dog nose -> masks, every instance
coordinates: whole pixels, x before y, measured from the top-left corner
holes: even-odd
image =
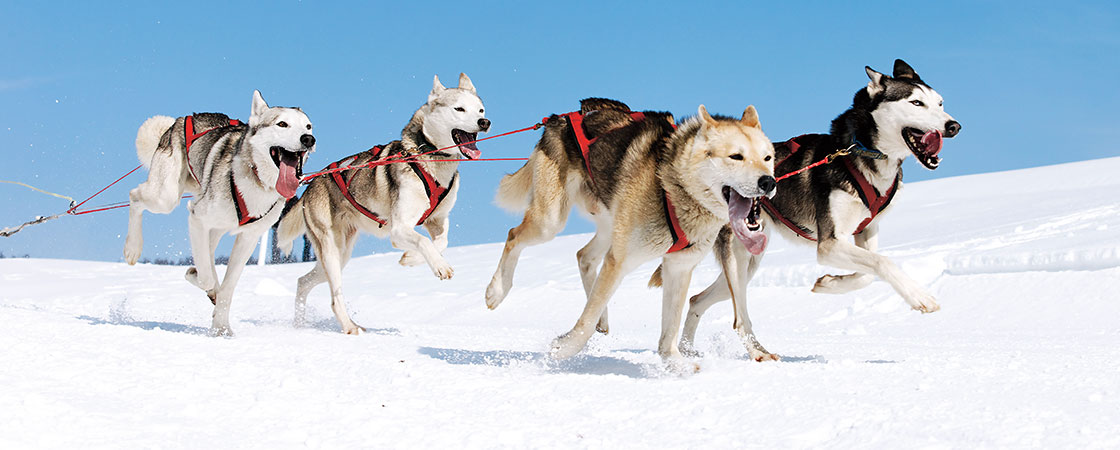
[[[758,182],[758,187],[762,190],[765,195],[769,195],[776,187],[777,182],[775,178],[771,176],[767,175],[760,178]]]
[[[480,127],[481,131],[488,131],[489,128],[491,123],[489,119],[483,118],[482,118],[478,120],[478,126]]]
[[[300,139],[301,144],[306,148],[312,147],[315,143],[315,139],[313,135],[309,134],[303,134]]]
[[[961,128],[961,124],[955,120],[951,120],[946,123],[946,130],[945,137],[951,138],[958,134]]]

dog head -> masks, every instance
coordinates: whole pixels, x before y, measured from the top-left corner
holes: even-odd
[[[308,156],[315,148],[315,139],[312,133],[312,125],[308,117],[299,108],[271,107],[266,103],[259,91],[254,91],[249,126],[248,142],[253,153],[252,159],[260,181],[266,185],[274,185],[277,192],[286,199],[293,198],[299,185],[303,166]]]
[[[959,133],[961,125],[945,112],[941,95],[927,85],[911,67],[899,58],[894,65],[893,76],[888,76],[865,66],[865,70],[870,80],[866,89],[857,94],[857,108],[861,100],[865,100],[876,127],[875,141],[872,145],[892,158],[901,160],[912,153],[922,165],[931,170],[936,169],[940,162],[939,153],[942,147],[942,137],[952,138]]]
[[[461,72],[458,86],[454,88],[445,88],[439,80],[438,75],[434,77],[432,90],[429,95],[428,102],[422,110],[426,110],[422,130],[425,137],[438,148],[442,148],[461,144],[458,148],[461,154],[468,159],[477,159],[481,153],[472,141],[477,140],[477,133],[488,131],[491,122],[485,118],[485,109],[470,78]]]
[[[748,106],[739,120],[723,117],[713,118],[701,104],[696,119],[699,127],[691,143],[689,166],[686,170],[695,175],[686,177],[685,184],[696,183],[691,191],[704,193],[694,195],[718,216],[727,215],[733,231],[753,254],[761,254],[766,245],[766,237],[759,222],[761,197],[775,195],[777,184],[774,175],[774,146],[762,131],[757,112],[753,106]]]

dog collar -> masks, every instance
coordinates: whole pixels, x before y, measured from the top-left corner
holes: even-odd
[[[887,156],[882,152],[878,150],[872,149],[864,145],[858,140],[853,140],[853,142],[846,150],[849,154],[878,160],[887,159]]]

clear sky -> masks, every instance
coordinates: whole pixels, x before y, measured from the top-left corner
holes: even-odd
[[[574,110],[582,97],[603,96],[624,100],[637,109],[669,110],[681,117],[694,114],[700,102],[714,112],[737,116],[750,103],[758,108],[764,130],[775,141],[810,132],[826,132],[831,120],[849,106],[854,92],[866,84],[865,64],[888,73],[895,58],[903,58],[945,98],[945,109],[964,125],[960,136],[946,142],[941,167],[933,173],[908,160],[905,181],[996,171],[1120,155],[1115,135],[1120,127],[1120,2],[736,2],[716,5],[697,2],[342,2],[1,2],[0,12],[0,179],[24,182],[82,199],[138,164],[133,143],[137,127],[147,116],[216,111],[246,120],[253,89],[260,89],[271,105],[301,106],[315,124],[318,149],[308,164],[311,169],[396,138],[414,110],[425,101],[434,73],[452,85],[459,71],[469,73],[483,99],[495,133],[531,125],[547,114]],[[124,210],[57,219],[0,240],[0,251],[7,255],[119,261],[128,217]],[[474,162],[461,164],[462,186],[452,217],[451,245],[499,242],[520,219],[496,208],[492,200],[500,176],[521,166],[514,162]],[[185,207],[168,216],[145,214],[145,258],[189,255]],[[7,184],[0,184],[0,228],[66,209],[67,202]],[[540,134],[528,133],[480,143],[484,157],[526,157]],[[127,191],[147,177],[142,170],[92,202],[127,201]],[[390,250],[387,242],[368,236],[359,242],[356,255]],[[590,223],[574,214],[565,233],[592,231]],[[1063,180],[1037,180],[1060,189]]]

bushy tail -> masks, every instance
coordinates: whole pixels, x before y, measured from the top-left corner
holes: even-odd
[[[155,116],[146,120],[139,128],[135,142],[137,150],[138,159],[145,167],[149,167],[153,156],[156,151],[164,133],[175,124],[176,119],[168,116]]]
[[[306,225],[302,202],[302,198],[294,200],[290,208],[286,208],[286,211],[279,221],[276,236],[277,245],[284,255],[290,254],[294,239],[306,233]]]
[[[515,173],[505,175],[500,182],[499,188],[495,198],[495,200],[499,206],[511,212],[522,212],[528,209],[532,185],[533,159],[538,152],[534,152],[529,161]]]
[[[662,274],[662,267],[660,264],[652,275],[648,283],[648,288],[656,288],[661,287],[663,283]]]

